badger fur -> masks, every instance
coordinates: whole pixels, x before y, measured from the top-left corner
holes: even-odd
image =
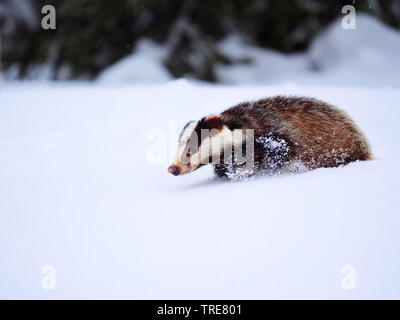
[[[175,175],[182,175],[193,171],[207,163],[212,163],[217,176],[231,178],[237,176],[248,176],[258,173],[274,173],[295,164],[300,164],[307,169],[342,166],[357,160],[371,160],[372,156],[369,145],[363,133],[344,111],[317,99],[302,97],[291,97],[277,96],[253,102],[244,102],[226,110],[219,115],[211,115],[198,121],[192,121],[187,124],[180,136],[177,155],[173,164],[168,168],[169,172]],[[243,156],[251,154],[254,165],[251,170],[244,170],[246,163],[238,161],[232,151],[232,147],[238,147]],[[243,132],[249,128],[252,133],[251,137]],[[251,148],[247,147],[250,139],[252,140]]]

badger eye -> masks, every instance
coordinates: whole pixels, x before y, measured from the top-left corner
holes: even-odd
[[[186,152],[186,157],[189,158],[190,156],[190,152],[188,152],[190,151]]]

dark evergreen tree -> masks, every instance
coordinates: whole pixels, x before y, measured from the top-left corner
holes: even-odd
[[[306,49],[317,33],[341,14],[341,8],[347,4],[353,4],[357,10],[371,13],[394,28],[400,29],[400,0],[359,0],[355,1],[331,0],[148,0],[18,0],[30,5],[30,13],[23,14],[20,8],[15,9],[15,0],[0,0],[0,30],[2,38],[3,68],[17,67],[19,79],[26,77],[33,68],[44,63],[51,64],[52,78],[57,79],[63,76],[61,72],[65,66],[70,71],[69,78],[94,78],[105,68],[135,50],[135,45],[140,38],[149,38],[166,45],[169,53],[163,63],[175,77],[190,76],[204,80],[215,81],[214,68],[217,63],[236,63],[217,50],[217,43],[226,36],[233,33],[238,34],[248,42],[258,46],[271,48],[284,52],[294,52]],[[57,13],[57,27],[54,31],[40,29],[41,7],[47,4],[55,6]]]

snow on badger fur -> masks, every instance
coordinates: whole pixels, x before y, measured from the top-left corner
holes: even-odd
[[[309,170],[322,167],[335,167],[359,160],[370,160],[372,156],[369,145],[363,133],[344,111],[317,99],[301,97],[289,97],[277,96],[270,98],[262,99],[256,102],[244,102],[226,110],[219,115],[211,115],[198,121],[190,121],[185,127],[180,136],[177,155],[175,161],[168,169],[171,174],[178,175],[189,173],[208,163],[213,163],[216,176],[232,178],[245,177],[260,173],[272,173],[299,163]]]

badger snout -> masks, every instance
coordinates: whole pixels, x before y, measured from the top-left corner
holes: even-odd
[[[173,166],[169,166],[168,168],[168,172],[176,176],[180,174],[180,170],[179,167],[175,166],[171,165]]]

